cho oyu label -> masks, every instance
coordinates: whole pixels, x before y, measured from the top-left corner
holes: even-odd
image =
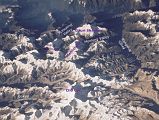
[[[64,91],[69,92],[77,92],[75,93],[80,92],[80,89],[74,88],[70,88],[69,90],[69,88]]]

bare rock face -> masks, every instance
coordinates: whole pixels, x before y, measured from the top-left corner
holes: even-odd
[[[130,52],[135,55],[137,59],[141,62],[141,67],[134,76],[134,84],[131,85],[126,88],[127,89],[138,95],[143,96],[152,100],[158,105],[159,100],[158,83],[159,82],[158,75],[159,65],[158,56],[159,58],[158,49],[159,46],[158,41],[158,17],[159,19],[158,12],[157,12],[150,10],[146,10],[148,11],[135,11],[131,13],[126,14],[123,18],[123,24],[124,22],[123,29],[123,37],[122,41],[129,51]],[[153,113],[152,111],[148,111],[145,109],[137,108],[138,110],[134,114],[138,117],[135,119],[158,119],[155,113],[158,113],[158,106],[157,109],[153,109]],[[141,113],[142,115],[144,110],[145,114],[141,116]],[[146,108],[151,108],[147,106]]]
[[[32,120],[36,119],[43,120],[131,120],[158,120],[159,116],[159,29],[158,0],[44,0],[0,0],[0,120]]]
[[[96,55],[90,59],[89,63],[87,63],[86,67],[93,67],[97,70],[100,71],[101,76],[103,74],[109,74],[113,76],[123,75],[127,76],[128,75],[134,74],[134,73],[138,68],[140,66],[135,65],[134,61],[135,62],[136,61],[133,57],[125,58],[127,57],[119,53],[120,54],[116,55],[112,53],[111,56],[109,53],[105,55],[104,54],[102,55]],[[114,49],[114,50],[118,50],[115,46]]]
[[[0,34],[2,30],[2,29],[6,28],[10,29],[8,28],[13,24],[14,18],[14,13],[10,8],[6,9],[6,6],[1,5],[3,6],[1,6],[0,4],[0,24],[1,28],[0,29]]]
[[[47,84],[52,84],[58,82],[64,81],[68,79],[73,81],[77,81],[78,82],[83,81],[87,79],[85,75],[81,72],[83,71],[78,70],[74,64],[70,62],[65,62],[53,60],[54,61],[44,61],[40,60],[42,61],[37,61],[37,71],[36,69],[37,73],[37,78],[40,80],[37,80]],[[44,65],[46,66],[43,66]]]
[[[3,34],[0,36],[1,42],[0,40],[1,44],[0,42],[1,50],[10,50],[10,49],[18,44],[18,39],[16,35],[12,34]]]
[[[158,14],[150,10],[146,12],[142,12],[136,11],[125,16],[124,19],[124,25],[123,36],[123,40],[131,52],[140,60],[141,60],[142,68],[156,69],[157,71],[159,68],[159,63],[158,58],[159,57],[158,50],[159,44],[158,35],[159,37],[158,30],[158,18],[159,18]]]
[[[147,110],[148,109],[141,108],[137,108],[135,113],[136,117],[137,118],[133,118],[135,119],[144,120],[142,119],[153,120],[158,120],[158,116],[159,118],[158,114],[155,113]]]
[[[156,1],[154,0],[150,1],[152,0],[149,0],[145,2],[146,1],[136,0],[124,0],[126,1],[118,0],[110,0],[112,1],[107,0],[103,0],[102,2],[99,0],[95,1],[97,0],[93,0],[91,3],[91,0],[89,0],[84,2],[83,1],[83,6],[85,6],[88,10],[92,10],[93,12],[94,8],[96,10],[107,9],[112,8],[114,9],[110,12],[120,12],[118,11],[123,12],[123,11],[125,12],[130,10],[139,9],[150,7],[152,7],[156,5]]]
[[[7,65],[2,65],[1,70],[1,84],[11,84],[22,83],[29,84],[39,82],[45,84],[52,85],[58,83],[63,82],[68,79],[71,80],[79,82],[88,79],[82,72],[83,71],[78,70],[74,64],[69,62],[65,62],[53,60],[36,60],[29,64],[30,63],[26,64],[16,60]],[[3,78],[5,79],[2,79]]]
[[[41,0],[25,0],[20,1],[16,1],[11,4],[17,5],[18,6],[13,6],[13,8],[18,8],[19,10],[16,17],[17,20],[26,27],[33,26],[31,27],[36,28],[43,31],[44,30],[46,29],[48,25],[53,23],[54,22],[60,23],[64,21],[68,18],[69,15],[76,13],[80,13],[84,14],[88,12],[89,13],[94,13],[104,11],[103,14],[111,14],[113,15],[120,14],[134,10],[145,9],[151,7],[157,6],[157,0],[145,0],[147,1],[139,0],[92,0],[69,0],[65,1],[65,0],[54,1],[50,0],[46,0],[45,2]],[[58,13],[62,14],[62,17],[59,17]],[[53,14],[51,16],[47,14],[49,13]],[[43,28],[40,28],[40,26],[43,26]]]
[[[159,76],[155,75],[155,73],[146,72],[146,71],[139,69],[135,76],[135,77],[137,81],[136,83],[131,86],[129,86],[132,91],[136,93],[154,100],[158,105],[159,102],[159,89],[157,87],[159,83]]]

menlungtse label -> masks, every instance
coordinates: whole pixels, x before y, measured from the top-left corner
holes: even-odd
[[[95,38],[86,40],[83,42],[87,43],[92,42],[99,40],[99,41],[104,40],[108,40],[109,38],[109,36],[102,36]]]

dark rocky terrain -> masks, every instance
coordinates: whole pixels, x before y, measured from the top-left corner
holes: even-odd
[[[44,0],[0,0],[0,120],[91,120],[159,120],[159,0]]]

